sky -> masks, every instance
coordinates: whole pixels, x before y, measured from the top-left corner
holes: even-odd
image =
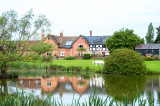
[[[126,28],[133,29],[135,34],[136,34],[142,38],[144,38],[146,35],[148,29],[148,25],[152,22],[154,28],[160,26],[160,0],[0,0],[0,14],[5,11],[10,10],[8,9],[13,9],[21,16],[23,15],[32,8],[34,13],[34,14],[38,15],[39,14],[45,14],[52,23],[51,30],[51,34],[55,35],[59,35],[61,31],[63,32],[64,36],[77,36],[82,35],[89,36],[89,31],[92,30],[92,32],[93,36],[112,35],[116,31],[120,30],[122,28]],[[156,29],[155,31],[155,36],[156,34]]]

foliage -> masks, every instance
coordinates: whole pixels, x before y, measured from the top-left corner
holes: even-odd
[[[90,54],[84,54],[83,57],[83,59],[90,59],[91,58]]]
[[[6,75],[7,68],[8,66],[8,62],[13,61],[19,60],[21,58],[17,58],[23,55],[21,54],[27,46],[26,42],[36,35],[38,31],[42,30],[43,29],[48,29],[46,28],[50,27],[50,23],[47,18],[43,15],[38,15],[40,16],[35,17],[32,10],[29,11],[23,16],[19,19],[17,13],[13,10],[8,10],[10,11],[3,12],[0,16],[0,56],[0,61],[1,65],[0,66],[0,70],[4,78]],[[19,54],[15,53],[17,52],[16,49],[17,47],[21,48]]]
[[[43,62],[52,62],[53,58],[53,56],[43,56]]]
[[[22,56],[20,60],[22,61],[29,62],[40,61],[40,63],[43,59],[43,57],[36,54],[30,54],[32,55],[28,55]]]
[[[152,23],[150,23],[148,27],[148,31],[146,36],[145,37],[146,39],[146,43],[153,43],[154,41],[154,29]]]
[[[114,32],[113,36],[109,37],[106,41],[106,45],[110,52],[111,51],[112,51],[119,48],[128,48],[134,50],[135,46],[138,44],[144,43],[144,39],[142,39],[135,34],[134,35],[134,31],[129,29],[121,29],[121,30]]]
[[[85,51],[86,51],[86,48],[80,47],[82,48],[77,48],[77,51],[82,51],[80,52]]]
[[[160,26],[156,28],[157,32],[157,36],[154,43],[160,43]]]
[[[67,56],[63,59],[68,60],[72,60],[76,57],[72,55],[68,56]]]
[[[154,60],[155,60],[159,61],[160,59],[160,55],[154,55]]]
[[[22,89],[22,92],[17,91],[15,95],[5,96],[3,100],[1,98],[0,101],[1,106],[19,106],[23,105],[28,106],[60,106],[92,106],[92,105],[97,106],[111,106],[115,104],[118,105],[122,105],[122,104],[126,106],[129,105],[128,100],[127,98],[123,99],[122,103],[120,103],[113,98],[107,96],[104,98],[100,97],[96,91],[89,97],[85,101],[81,101],[81,96],[78,98],[74,98],[74,95],[72,102],[68,104],[64,104],[64,102],[59,100],[53,96],[49,95],[47,95],[44,99],[39,97],[40,96],[35,96],[31,93],[27,95],[26,95],[24,91]],[[139,97],[139,99],[133,100],[132,106],[136,106],[137,105],[141,106],[145,106],[147,101],[149,104],[149,99],[144,99]],[[154,106],[154,98],[153,98],[150,105]]]
[[[154,61],[154,57],[144,57],[144,60],[147,61]]]
[[[47,43],[39,42],[35,43],[37,44],[31,46],[31,50],[36,52],[37,54],[42,55],[44,53],[52,51],[54,49],[52,45]]]
[[[86,51],[86,48],[80,47],[81,48],[77,48],[77,52],[78,50],[81,54],[79,55],[82,56],[82,53]]]
[[[104,68],[104,72],[107,73],[122,74],[140,74],[145,72],[146,67],[144,63],[143,57],[138,53],[132,50],[128,49],[118,49],[114,51],[109,55],[109,56],[105,58],[104,63],[105,61]]]

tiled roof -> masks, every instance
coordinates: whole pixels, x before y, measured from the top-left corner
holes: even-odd
[[[51,35],[53,36],[50,36],[54,39],[52,40],[56,40],[55,41],[58,45],[59,48],[65,48],[66,42],[73,42],[77,40],[79,36],[64,36],[61,38],[58,36]]]
[[[104,42],[111,36],[84,36],[84,37],[87,41],[89,44],[104,44]]]
[[[72,44],[80,37],[82,37],[86,40],[88,44],[104,44],[104,42],[111,36],[82,36],[84,35],[76,36],[63,36],[61,39],[60,37],[55,35],[51,35],[52,39],[56,42],[59,48],[70,48],[72,47],[68,47],[67,43],[68,45],[68,42],[72,42]]]
[[[160,44],[138,44],[140,45],[136,45],[135,49],[160,49]]]

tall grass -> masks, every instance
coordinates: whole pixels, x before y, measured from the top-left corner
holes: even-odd
[[[103,98],[99,96],[98,95],[96,92],[89,97],[88,96],[88,100],[83,101],[85,102],[80,102],[81,97],[80,97],[77,99],[76,100],[73,95],[73,98],[72,103],[68,104],[64,104],[62,100],[59,101],[58,99],[54,98],[54,96],[49,95],[45,98],[43,99],[38,96],[34,96],[33,94],[25,95],[23,91],[23,89],[21,93],[17,91],[17,94],[14,96],[8,96],[4,97],[3,101],[1,98],[0,101],[0,106],[121,106],[119,105],[125,106],[129,106],[127,105],[134,106],[145,106],[148,102],[148,105],[153,106],[154,106],[154,99],[150,100],[151,99],[146,99],[140,98],[139,92],[138,94],[138,98],[133,100],[132,99],[132,103],[131,101],[130,103],[125,95],[124,98],[122,102],[116,101],[115,99],[108,96],[105,97],[107,98]]]
[[[23,71],[28,70],[26,71],[30,70],[34,71],[32,70],[38,70],[38,71],[42,70],[53,71],[57,71],[61,72],[59,71],[70,72],[74,72],[72,71],[77,72],[84,72],[82,71],[90,72],[93,70],[89,68],[91,67],[86,67],[84,68],[79,65],[80,66],[71,66],[73,65],[68,66],[64,66],[59,64],[59,65],[57,64],[49,63],[33,62],[25,62],[17,61],[15,62],[10,62],[9,65],[9,70],[19,70],[20,72]]]

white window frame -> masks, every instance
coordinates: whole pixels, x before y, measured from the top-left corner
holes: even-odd
[[[80,45],[82,45],[83,46],[82,49],[84,46],[83,45],[84,44],[80,44],[79,43],[78,48],[81,48]]]
[[[52,53],[51,52],[47,52],[47,53],[47,56],[52,56],[52,55]],[[51,54],[51,55],[48,55],[49,54]]]
[[[46,83],[47,87],[51,87],[51,82],[48,82]]]
[[[64,52],[60,52],[60,56],[64,56]]]
[[[78,52],[78,56],[82,56],[82,52]]]

